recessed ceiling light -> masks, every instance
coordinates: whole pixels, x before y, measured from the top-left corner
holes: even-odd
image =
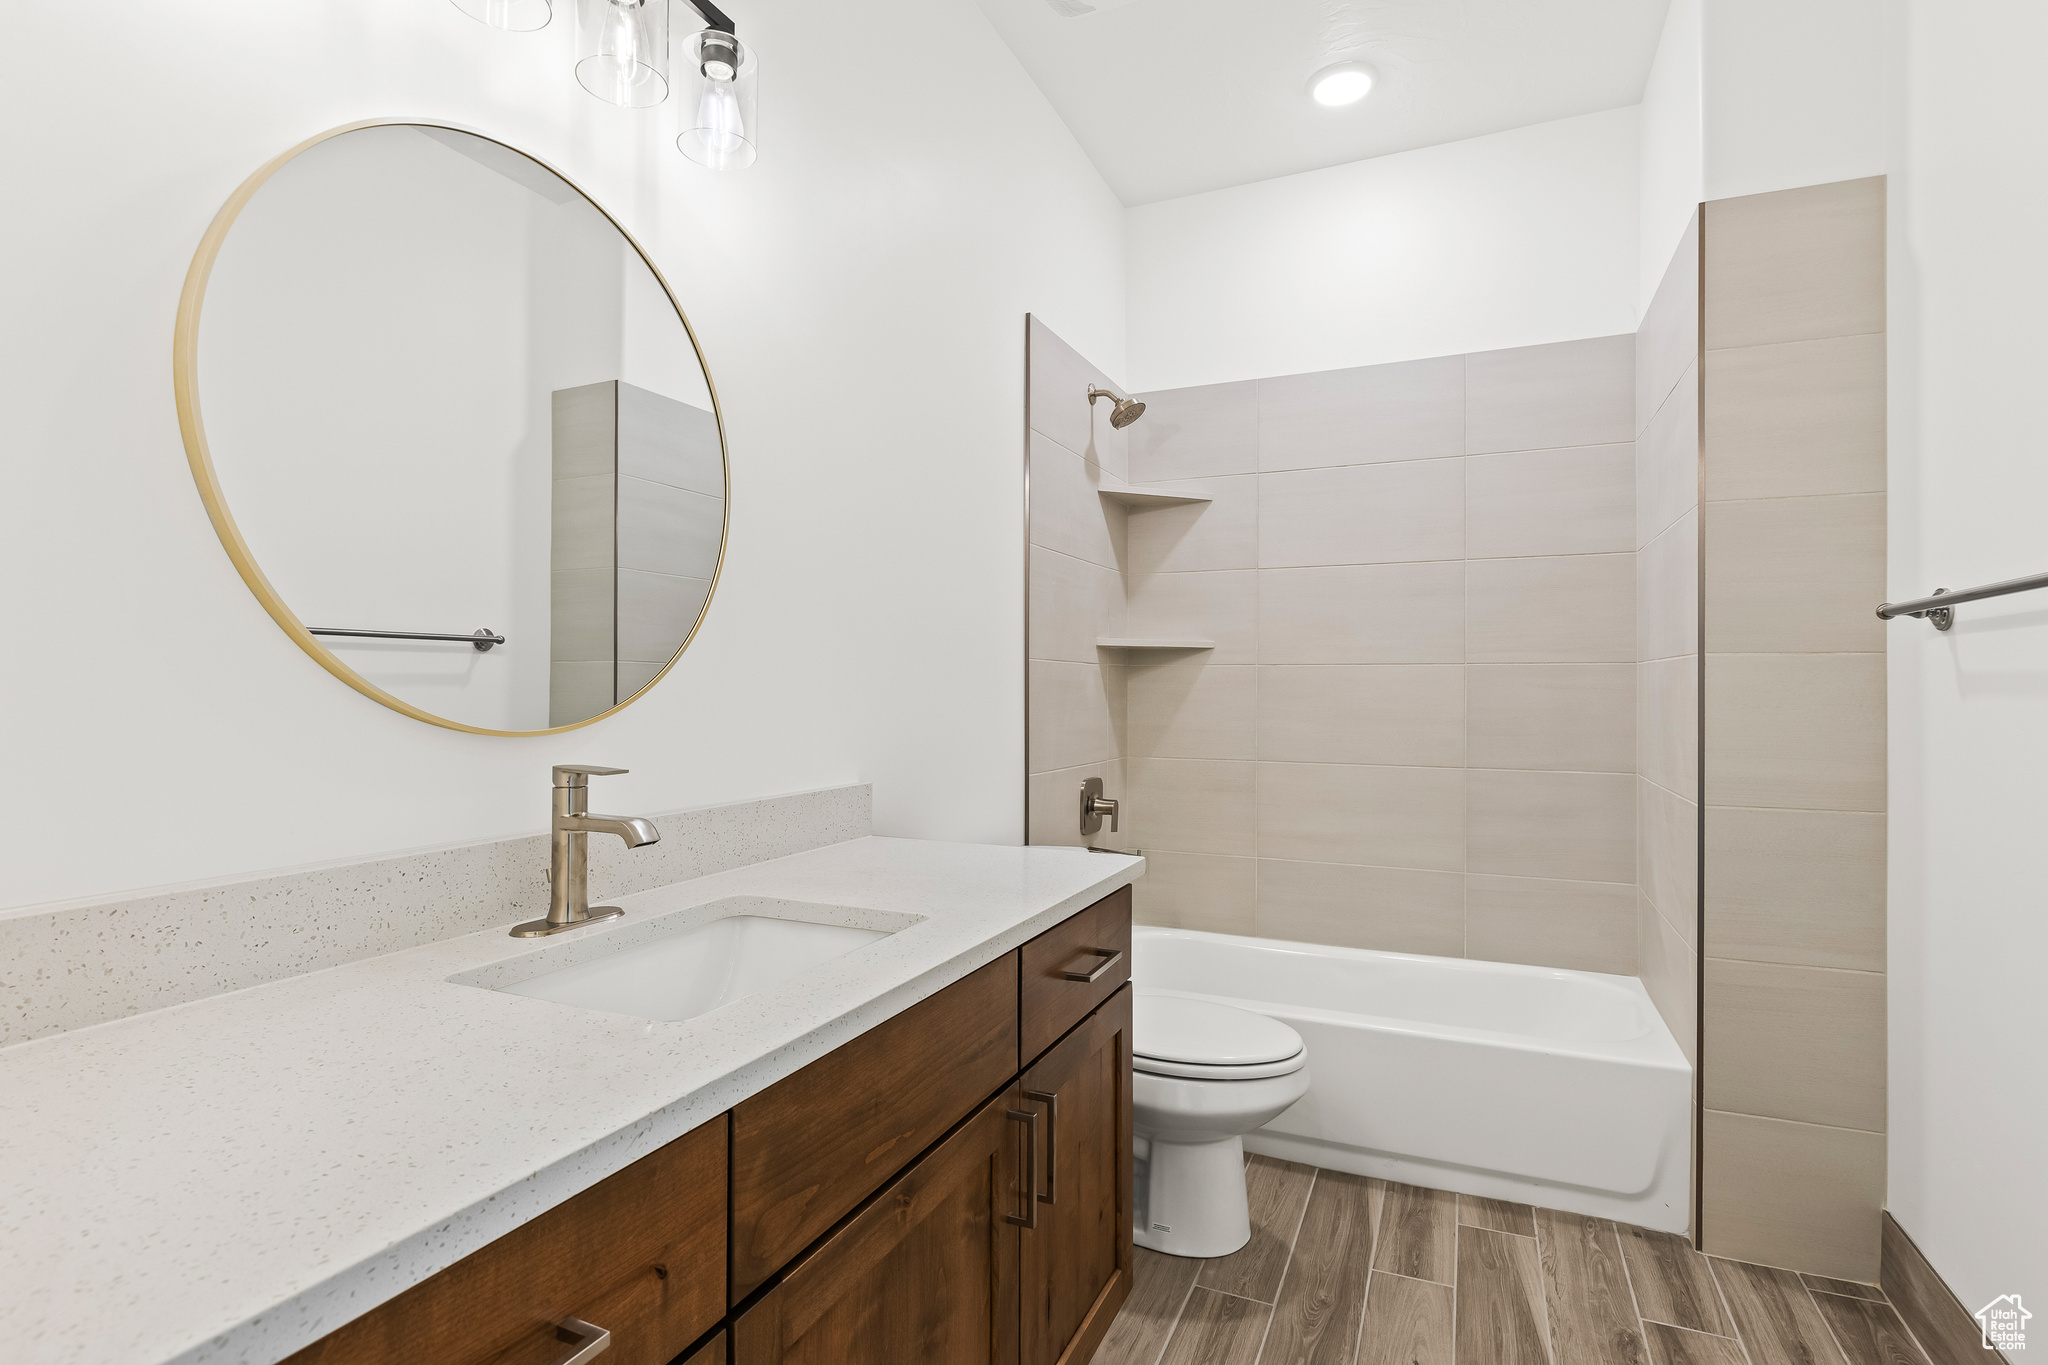
[[[1355,103],[1364,98],[1372,89],[1376,74],[1370,66],[1355,60],[1332,64],[1317,71],[1308,80],[1308,91],[1316,103],[1328,107],[1339,107]]]

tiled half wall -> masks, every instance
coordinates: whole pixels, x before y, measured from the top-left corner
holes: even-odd
[[[1137,888],[1140,919],[1224,932],[1633,974],[1637,969],[1635,338],[1624,336],[1146,394],[1147,414],[1124,434],[1108,435],[1106,404],[1087,422],[1086,384],[1108,380],[1041,327],[1033,326],[1031,375],[1031,840],[1075,843],[1078,779],[1099,773],[1128,800],[1119,846],[1144,849],[1150,869]],[[1131,509],[1097,490],[1122,481],[1186,491],[1210,501]],[[1163,652],[1097,648],[1098,638],[1203,638],[1214,648]]]

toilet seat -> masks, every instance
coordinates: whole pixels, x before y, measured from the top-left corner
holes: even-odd
[[[1218,1081],[1256,1080],[1292,1074],[1306,1066],[1306,1051],[1300,1035],[1286,1024],[1256,1013],[1212,1001],[1140,992],[1134,999],[1133,1066],[1136,1071],[1154,1075]]]

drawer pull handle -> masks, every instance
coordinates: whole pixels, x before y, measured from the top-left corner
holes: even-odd
[[[1122,950],[1095,948],[1086,951],[1102,960],[1090,971],[1064,970],[1063,975],[1068,981],[1092,984],[1098,980],[1120,961],[1124,955]]]
[[[1058,1093],[1047,1091],[1025,1091],[1025,1097],[1031,1101],[1045,1105],[1047,1110],[1046,1169],[1046,1192],[1037,1196],[1038,1200],[1052,1206],[1056,1201],[1057,1119]]]
[[[611,1334],[608,1330],[574,1317],[564,1319],[556,1328],[557,1339],[572,1344],[570,1350],[555,1361],[553,1365],[583,1365],[605,1351],[611,1345]]]
[[[1008,1223],[1030,1230],[1036,1229],[1038,1222],[1037,1172],[1039,1148],[1039,1114],[1037,1110],[1020,1110],[1012,1109],[1007,1111],[1007,1119],[1028,1124],[1029,1143],[1026,1164],[1026,1213],[1022,1215],[1012,1213],[1004,1215]]]

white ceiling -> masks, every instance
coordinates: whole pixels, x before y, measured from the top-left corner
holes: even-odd
[[[1653,59],[1669,0],[1095,0],[1097,12],[1064,19],[1047,0],[976,0],[1125,204],[1145,203],[1638,103]],[[1325,109],[1308,100],[1304,82],[1315,69],[1348,58],[1376,66],[1381,80],[1369,98],[1346,109]]]

